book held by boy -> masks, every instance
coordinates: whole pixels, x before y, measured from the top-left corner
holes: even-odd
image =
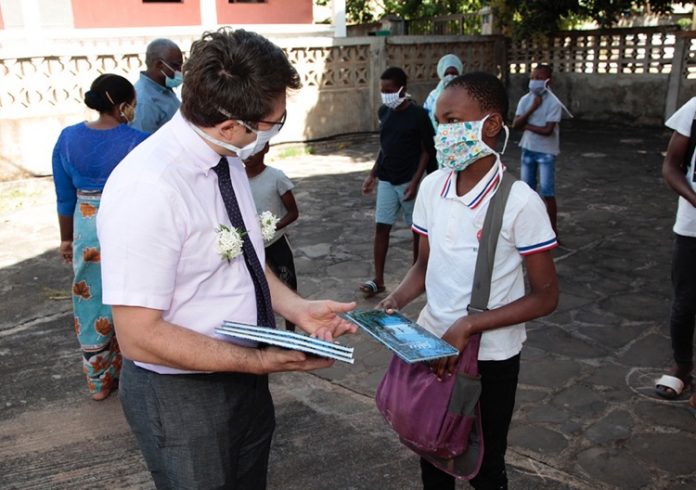
[[[382,310],[376,309],[372,310],[355,310],[339,315],[355,324],[391,350],[400,358],[407,363],[413,363],[432,360],[460,354],[457,349],[398,312],[390,314]]]
[[[354,363],[353,354],[354,349],[335,342],[325,341],[298,333],[273,328],[250,325],[235,322],[225,321],[221,327],[216,328],[216,333],[237,339],[271,345],[283,348],[300,351],[317,356],[333,359],[352,364]]]

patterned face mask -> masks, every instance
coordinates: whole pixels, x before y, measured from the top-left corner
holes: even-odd
[[[482,128],[485,121],[490,115],[486,115],[481,121],[472,121],[444,124],[439,124],[435,138],[435,148],[437,152],[437,160],[440,166],[449,168],[457,172],[463,170],[476,161],[491,154],[499,154],[482,140]],[[500,154],[504,153],[507,144],[509,133],[507,126],[503,126],[506,134],[504,146]]]

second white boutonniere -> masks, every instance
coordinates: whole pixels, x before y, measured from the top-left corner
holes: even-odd
[[[261,230],[262,235],[265,242],[272,240],[275,235],[279,219],[273,213],[269,211],[265,211],[259,215]]]

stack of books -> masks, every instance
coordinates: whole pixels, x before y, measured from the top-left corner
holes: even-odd
[[[318,339],[305,335],[284,330],[243,324],[229,321],[225,321],[221,327],[215,328],[218,334],[239,339],[271,345],[283,348],[301,351],[309,354],[332,359],[352,364],[354,363],[353,353],[354,349],[337,343]]]

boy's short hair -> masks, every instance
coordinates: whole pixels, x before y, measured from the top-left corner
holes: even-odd
[[[470,72],[455,78],[448,83],[446,88],[457,86],[463,87],[468,93],[472,97],[478,102],[482,111],[491,110],[498,112],[504,119],[508,111],[508,97],[504,86],[500,80],[495,76],[491,74],[483,72]]]
[[[382,80],[389,80],[395,82],[395,84],[401,87],[406,86],[407,82],[407,76],[403,69],[396,67],[388,67],[382,74],[380,78]]]
[[[539,63],[541,64],[537,64],[534,68],[534,70],[541,70],[546,72],[547,78],[551,78],[552,76],[552,69],[550,65],[549,64]]]

